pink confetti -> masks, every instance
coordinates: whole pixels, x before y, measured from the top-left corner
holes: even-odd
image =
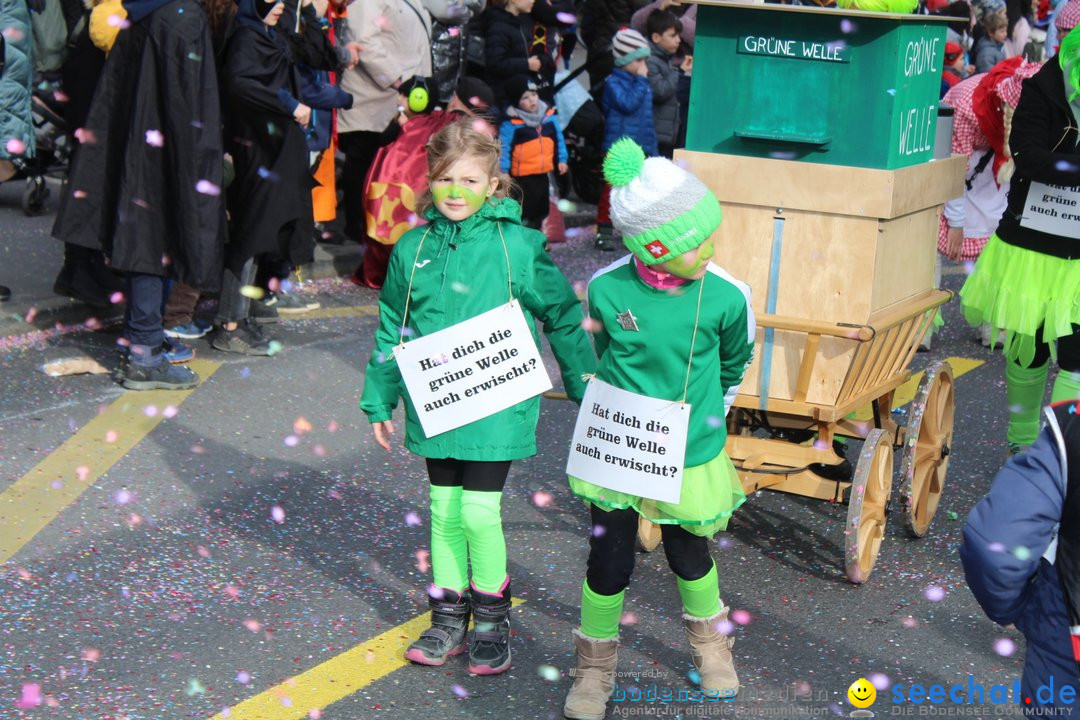
[[[7,152],[12,156],[22,155],[26,149],[25,143],[21,140],[17,138],[10,138],[5,145]]]
[[[1014,641],[1008,638],[998,638],[993,645],[994,652],[1000,656],[1005,657],[1010,657],[1016,652],[1016,645]]]
[[[553,497],[550,493],[540,490],[542,491],[537,491],[533,494],[532,499],[533,503],[538,507],[542,508],[551,503]]]
[[[455,26],[451,26],[448,30],[448,34],[452,37],[457,37],[461,32],[459,27]]]
[[[240,671],[236,677],[236,681],[242,684],[247,685],[251,680],[251,676],[248,672],[244,671]]]
[[[891,681],[889,677],[883,673],[873,673],[866,678],[879,691],[883,691],[892,685]]]
[[[145,131],[145,140],[147,144],[159,148],[164,146],[164,138],[161,132],[155,129]]]
[[[235,599],[239,596],[240,592],[238,588],[233,585],[227,585],[224,590],[225,592],[230,598]]]
[[[926,599],[932,602],[939,602],[944,599],[946,593],[943,588],[936,586],[928,586],[923,593]]]
[[[467,698],[469,694],[462,686],[454,683],[451,687],[451,691],[452,691],[454,695],[460,698]]]
[[[200,557],[207,558],[211,558],[211,553],[209,549],[204,546],[199,545],[201,546],[197,546],[197,553]]]
[[[154,417],[157,415],[158,411],[157,407],[154,405],[147,405],[144,409],[144,414],[148,417]]]
[[[627,611],[623,613],[619,621],[621,625],[635,625],[638,623],[638,619],[635,613]]]
[[[748,625],[751,621],[751,616],[749,612],[745,610],[735,610],[730,613],[731,619],[733,622],[743,626]]]
[[[718,633],[724,636],[728,636],[734,631],[735,627],[733,623],[729,620],[723,620],[716,623],[715,628]]]
[[[115,305],[124,302],[124,293],[117,291],[110,294],[110,302]]]
[[[168,419],[174,418],[178,413],[177,407],[169,405],[164,408],[162,412],[162,416]]]
[[[325,447],[320,444],[317,444],[312,447],[314,454],[318,457],[325,457],[327,454]]]
[[[127,520],[128,524],[133,527],[140,525],[143,521],[142,517],[135,513],[129,515]]]
[[[128,489],[120,489],[114,495],[114,501],[119,505],[125,505],[131,502],[134,496]]]
[[[213,196],[219,196],[221,191],[220,187],[206,179],[200,179],[196,184],[195,188],[198,193]]]
[[[308,716],[310,720],[320,720],[322,716],[321,710],[317,708],[313,708],[309,711]]]
[[[90,468],[86,466],[80,466],[76,468],[76,476],[79,481],[85,482],[88,477],[90,472]]]
[[[282,524],[285,520],[285,513],[283,509],[278,505],[274,505],[271,509],[271,517],[275,523]]]
[[[24,322],[28,323],[32,323],[36,317],[38,313],[38,309],[35,307],[31,307],[26,314],[24,318]]]
[[[89,663],[93,663],[99,660],[101,655],[99,650],[91,647],[83,649],[81,655],[83,660]]]
[[[387,30],[391,27],[391,22],[384,16],[381,15],[374,18],[374,24],[381,30]]]
[[[283,442],[285,446],[290,447],[296,447],[299,443],[299,438],[295,435],[289,435],[284,438]]]
[[[130,26],[130,22],[126,18],[116,14],[114,14],[107,17],[107,25],[121,29],[125,29]]]
[[[24,32],[13,26],[7,26],[0,33],[8,40],[13,42],[20,42],[25,36]]]
[[[918,627],[918,622],[914,617],[908,616],[902,620],[902,624],[905,628],[909,629],[913,629]]]
[[[96,136],[92,130],[85,128],[79,128],[74,132],[75,137],[80,144],[92,144],[96,142]]]
[[[416,550],[415,556],[417,561],[416,566],[418,571],[425,574],[431,567],[429,562],[430,552],[424,549]]]
[[[262,626],[257,620],[251,619],[246,619],[243,623],[246,628],[251,632],[256,633],[260,631]]]
[[[585,317],[582,323],[582,328],[587,332],[591,332],[595,333],[600,331],[604,328],[602,323],[590,317]]]
[[[577,17],[571,13],[565,12],[556,13],[556,18],[558,22],[564,24],[569,25],[574,25],[577,21]]]
[[[16,706],[23,709],[27,709],[39,706],[43,703],[40,685],[35,683],[23,684],[21,691],[21,698],[16,702]]]
[[[292,707],[293,703],[292,699],[288,696],[281,696],[280,702],[283,707]]]
[[[116,442],[118,435],[116,431],[108,430],[105,436],[105,441],[110,444]]]
[[[405,514],[405,524],[409,527],[415,527],[421,525],[421,520],[417,513],[411,511]]]

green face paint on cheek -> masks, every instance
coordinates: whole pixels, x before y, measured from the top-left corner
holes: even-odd
[[[461,185],[453,184],[441,185],[441,184],[432,188],[432,194],[433,198],[437,204],[441,203],[449,199],[464,199],[469,207],[474,210],[479,209],[483,203],[485,199],[484,195]]]

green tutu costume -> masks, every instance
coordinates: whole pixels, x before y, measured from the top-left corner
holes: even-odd
[[[1072,324],[1080,324],[1080,259],[1068,259],[1037,252],[1006,243],[995,234],[982,252],[960,292],[962,306],[966,321],[972,325],[987,324],[993,328],[992,338],[1002,329],[1006,334],[1004,352],[1008,358],[1024,366],[1030,365],[1035,353],[1037,340],[1048,343],[1054,358],[1056,339],[1073,334]]]
[[[704,464],[685,468],[683,472],[680,503],[669,503],[611,490],[569,475],[569,482],[572,492],[586,501],[608,510],[633,508],[643,517],[656,524],[679,524],[692,534],[708,537],[726,529],[731,515],[746,499],[739,476],[726,452],[722,452]]]

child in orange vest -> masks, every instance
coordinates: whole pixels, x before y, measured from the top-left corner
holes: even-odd
[[[568,171],[568,154],[562,131],[555,115],[555,108],[549,108],[538,96],[536,87],[524,74],[508,81],[505,86],[515,104],[506,109],[506,118],[500,126],[500,141],[501,147],[500,170],[510,175],[521,190],[522,219],[525,226],[539,229],[548,214],[550,198],[548,173],[557,168],[560,175]]]

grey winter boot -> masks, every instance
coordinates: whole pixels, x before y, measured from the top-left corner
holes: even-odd
[[[565,717],[574,720],[604,720],[606,713],[606,705],[613,692],[614,684],[614,674],[617,664],[618,638],[600,639],[588,637],[575,628],[573,635],[578,665],[570,670],[570,674],[575,680],[566,698],[563,709]]]
[[[468,648],[469,655],[468,672],[478,675],[489,675],[501,673],[511,666],[511,654],[509,649],[511,592],[508,579],[499,595],[479,591],[473,584],[472,589],[472,604],[474,624],[473,635]]]
[[[468,590],[460,594],[452,590],[439,588],[442,592],[441,597],[433,597],[429,591],[429,605],[431,609],[431,627],[421,633],[420,637],[409,646],[404,655],[407,660],[424,665],[439,666],[444,664],[448,656],[458,655],[466,650],[466,638],[470,616],[470,600]]]
[[[728,619],[728,608],[724,607],[720,613],[708,618],[701,618],[683,614],[683,619],[695,667],[700,675],[700,687],[704,692],[716,691],[723,697],[734,697],[739,689],[739,681],[733,662],[731,650],[735,639],[721,634],[717,628],[718,624]]]

